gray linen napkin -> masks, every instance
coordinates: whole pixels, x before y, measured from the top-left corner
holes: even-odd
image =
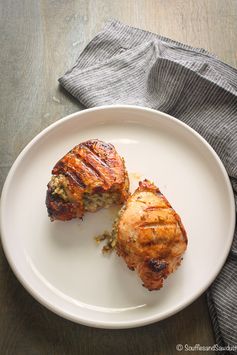
[[[237,203],[237,70],[220,61],[213,55],[202,49],[197,49],[158,35],[122,24],[115,20],[111,20],[105,27],[87,46],[79,57],[76,63],[59,81],[62,86],[87,107],[92,107],[107,104],[131,104],[144,106],[163,111],[181,120],[189,125],[203,136],[215,150],[223,162],[231,180]],[[221,346],[232,346],[237,345],[237,232],[227,262],[218,277],[207,292],[207,298],[217,342]]]

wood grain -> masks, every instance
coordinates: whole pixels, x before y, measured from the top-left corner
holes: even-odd
[[[0,145],[0,182],[2,186],[9,169],[22,148],[41,130],[58,119],[81,108],[80,104],[58,86],[57,79],[73,64],[81,50],[96,33],[101,30],[106,21],[112,17],[134,26],[149,30],[191,45],[207,49],[232,66],[237,66],[237,2],[233,0],[100,0],[29,0],[0,0],[0,70],[1,74],[0,87],[0,110],[1,114]],[[215,343],[204,295],[186,309],[164,321],[141,328],[125,330],[102,330],[81,326],[65,320],[50,312],[34,300],[17,281],[11,270],[1,248],[0,264],[0,354],[35,354],[137,354],[176,354],[175,345],[179,343],[192,345],[198,343],[203,345]]]

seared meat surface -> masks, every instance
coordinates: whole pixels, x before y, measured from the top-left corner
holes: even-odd
[[[103,207],[108,207],[114,204],[122,204],[128,197],[129,182],[127,173],[123,159],[118,154],[112,144],[106,143],[99,140],[89,140],[76,146],[61,159],[57,162],[52,171],[53,175],[48,185],[46,200],[46,204],[49,216],[51,220],[69,220],[73,218],[82,218],[85,211],[94,212]]]
[[[123,257],[129,268],[137,271],[143,283],[143,286],[150,290],[157,290],[162,288],[164,279],[170,274],[175,271],[181,262],[183,254],[187,247],[187,235],[180,218],[160,191],[156,186],[147,180],[139,183],[137,190],[130,196],[121,211],[116,226],[116,246],[117,254]]]

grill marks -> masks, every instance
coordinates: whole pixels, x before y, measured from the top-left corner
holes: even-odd
[[[86,146],[84,149],[84,150],[86,154],[86,159],[90,160],[96,164],[103,166],[106,169],[110,168],[109,167],[107,163],[102,159],[101,158],[100,156],[90,149],[89,150]],[[81,157],[82,159],[83,157],[84,153]]]
[[[141,247],[148,249],[154,248],[154,250],[159,250],[159,253],[164,253],[163,249],[172,250],[180,240],[187,240],[185,231],[182,227],[182,224],[180,219],[171,206],[169,202],[165,197],[158,189],[155,189],[151,197],[152,189],[145,180],[145,184],[141,183],[139,188],[140,194],[135,198],[136,203],[141,201],[142,205],[140,211],[142,213],[136,226],[138,235],[138,239]],[[146,198],[143,194],[144,188],[147,189]],[[157,197],[156,202],[154,200],[154,193]],[[165,253],[166,257],[169,253]]]
[[[80,175],[77,172],[73,171],[66,171],[64,172],[65,176],[69,177],[69,179],[70,179],[81,188],[83,188],[83,190],[86,186],[82,180]]]
[[[156,221],[143,223],[139,225],[139,228],[147,229],[154,228],[159,229],[157,228],[161,229],[161,228],[163,229],[167,227],[175,226],[178,224],[173,222],[169,223],[165,221],[161,220],[160,221]]]
[[[91,171],[95,176],[101,180],[106,184],[109,177],[113,172],[109,165],[108,166],[108,162],[106,162],[93,150],[83,145],[81,146],[83,147],[76,152],[77,158],[81,160],[86,165],[87,169]]]
[[[83,198],[84,194],[97,194],[107,192],[112,194],[117,192],[118,197],[118,201],[113,203],[120,203],[126,200],[128,196],[128,180],[126,170],[123,159],[117,153],[113,145],[95,139],[87,141],[76,146],[58,161],[52,171],[54,176],[62,175],[66,181],[65,186],[62,186],[68,198],[61,202],[69,205],[72,201],[71,211],[68,207],[66,212],[58,208],[62,194],[60,189],[60,178],[55,184],[55,190],[51,191],[48,184],[47,195],[59,194],[46,199],[46,203],[51,220],[59,219],[63,220],[67,220],[78,217],[80,218],[84,215]],[[56,199],[57,196],[57,201],[53,205],[53,198]],[[78,207],[81,210],[78,212]]]
[[[124,170],[125,170],[123,161],[117,153],[115,149],[112,145],[96,140],[92,140],[80,144],[75,147],[58,162],[55,166],[52,173],[55,175],[62,174],[70,178],[71,183],[82,189],[86,189],[89,185],[91,192],[94,188],[97,189],[108,190],[113,186],[118,185],[124,182],[125,176]]]
[[[89,150],[90,152],[97,161],[97,162],[105,167],[110,168],[110,166],[108,164],[108,159],[106,160],[103,158],[102,158],[100,153],[95,149],[95,144],[94,146],[90,144],[89,145],[83,144],[80,146],[85,149],[88,153]],[[109,151],[112,149],[110,145],[106,144],[101,144],[103,147],[104,148],[108,149],[109,146]],[[109,152],[106,155],[105,153],[105,157],[109,158]]]
[[[160,204],[162,205],[152,206],[148,206],[145,210],[145,211],[150,212],[150,211],[154,211],[162,209],[164,210],[167,209],[171,209],[169,206],[168,208],[166,204]]]
[[[61,160],[57,163],[52,173],[59,174],[63,174],[68,177],[72,182],[74,184],[78,185],[79,188],[85,189],[89,184],[93,187],[98,187],[103,186],[108,189],[109,185],[109,178],[113,172],[111,168],[107,162],[99,156],[98,152],[93,149],[93,144],[89,144],[89,148],[86,144],[81,144],[73,149]]]
[[[169,204],[165,206],[161,203],[160,205],[156,205],[150,206],[144,209],[145,215],[144,215],[142,223],[139,224],[140,233],[142,233],[144,237],[140,239],[141,243],[144,247],[149,247],[153,245],[172,245],[176,243],[176,239],[179,233],[179,224],[175,217],[173,210],[169,205]],[[166,200],[163,201],[166,203]]]
[[[78,164],[81,164],[82,166],[83,172],[87,172],[91,175],[96,177],[96,178],[100,180],[102,179],[104,182],[104,180],[101,175],[97,168],[89,162],[89,161],[82,157],[77,153],[75,155],[77,159]]]
[[[86,186],[81,176],[81,175],[75,165],[76,165],[74,162],[74,158],[70,153],[66,156],[56,164],[53,170],[53,174],[57,175],[62,174],[69,178],[69,180],[72,184],[77,186],[83,190]]]
[[[180,236],[178,223],[172,223],[160,225],[158,224],[153,224],[151,223],[145,226],[141,227],[140,228],[140,242],[142,246],[144,246],[148,247],[152,245],[168,246],[169,245],[170,246],[175,244],[177,240],[179,240]]]

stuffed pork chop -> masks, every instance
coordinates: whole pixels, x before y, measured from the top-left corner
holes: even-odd
[[[129,195],[129,181],[124,161],[119,155],[112,144],[94,139],[81,143],[76,146],[57,162],[52,171],[52,177],[47,187],[46,204],[49,216],[52,221],[57,220],[67,221],[76,218],[82,218],[85,212],[94,212],[101,208],[106,208],[112,205],[124,203]]]
[[[113,229],[116,241],[116,249],[119,256],[123,257],[128,267],[132,270],[136,270],[143,283],[143,286],[150,290],[157,290],[162,288],[164,279],[170,274],[175,271],[180,264],[184,253],[187,247],[187,237],[186,232],[179,216],[174,210],[169,203],[156,186],[147,180],[144,180],[135,191],[128,199],[121,211]]]

